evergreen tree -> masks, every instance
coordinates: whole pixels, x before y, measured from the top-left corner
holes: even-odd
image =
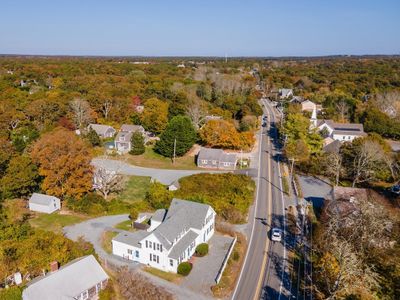
[[[91,128],[90,128],[88,133],[87,133],[86,137],[93,147],[94,146],[99,146],[101,145],[101,141],[100,138],[96,132],[96,131]]]
[[[144,139],[143,135],[139,132],[134,132],[131,139],[131,149],[129,152],[129,154],[134,155],[140,155],[144,153],[145,152]]]
[[[161,134],[160,139],[155,146],[155,151],[167,157],[172,157],[174,152],[174,143],[176,138],[176,156],[182,156],[192,147],[196,140],[197,136],[196,132],[193,126],[191,121],[188,117],[184,116],[177,116],[172,118],[164,132]]]

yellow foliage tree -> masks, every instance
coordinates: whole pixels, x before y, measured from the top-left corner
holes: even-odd
[[[156,98],[151,98],[146,101],[144,110],[140,116],[141,123],[146,130],[159,134],[166,128],[168,121],[168,103],[167,103]]]
[[[41,186],[43,190],[52,195],[63,197],[67,196],[71,197],[80,198],[92,188],[92,169],[90,164],[91,156],[88,150],[86,143],[77,137],[74,133],[58,127],[57,129],[44,135],[37,141],[33,147],[31,155],[33,160],[39,165],[39,174],[45,177]]]
[[[231,122],[224,120],[210,120],[200,129],[199,134],[201,138],[206,145],[212,147],[218,147],[228,149],[242,149],[246,150],[250,148],[254,143],[254,137],[252,132],[239,133]]]

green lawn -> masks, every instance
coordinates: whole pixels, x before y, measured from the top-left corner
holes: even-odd
[[[145,197],[148,190],[150,186],[150,177],[134,176],[127,176],[126,179],[125,185],[123,189],[119,194],[116,199],[124,202],[133,203],[144,200]]]
[[[30,220],[30,224],[34,227],[41,229],[52,231],[57,233],[61,233],[64,226],[66,226],[81,222],[87,219],[86,217],[77,215],[63,215],[58,213],[48,214],[42,214],[36,213],[34,218]]]
[[[114,227],[118,229],[130,231],[135,231],[135,228],[132,227],[132,220],[129,219],[129,220],[124,221],[115,225]]]
[[[174,164],[171,159],[163,156],[155,152],[152,147],[146,147],[145,153],[141,155],[135,156],[127,154],[123,156],[130,163],[134,165],[145,167],[167,169],[196,169],[195,160],[193,156],[189,156],[177,157]]]

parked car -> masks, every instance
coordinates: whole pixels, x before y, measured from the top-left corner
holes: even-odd
[[[281,242],[282,238],[282,230],[278,228],[272,228],[271,233],[271,239],[272,241]]]

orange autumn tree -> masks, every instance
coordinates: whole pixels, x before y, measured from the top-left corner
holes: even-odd
[[[227,149],[240,149],[247,150],[251,148],[254,143],[254,135],[250,132],[241,133],[237,131],[235,127],[231,122],[224,120],[210,120],[200,129],[199,133],[200,137],[207,146],[212,147],[217,147]]]
[[[88,150],[86,143],[77,137],[74,133],[61,128],[58,128],[53,131],[45,134],[34,144],[31,155],[34,162],[39,165],[39,174],[44,177],[42,185],[42,189],[51,195],[62,197],[69,197],[80,198],[92,188],[92,169],[90,164],[91,160],[91,156]]]

